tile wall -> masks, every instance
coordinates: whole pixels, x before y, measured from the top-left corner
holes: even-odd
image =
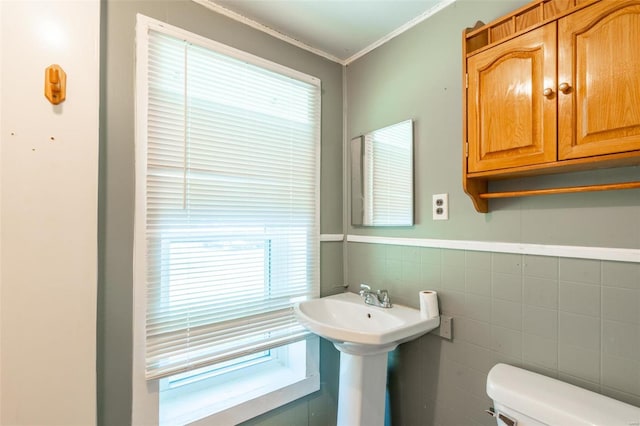
[[[433,289],[438,291],[441,312],[454,317],[454,340],[449,342],[431,334],[403,345],[390,356],[390,386],[394,425],[495,425],[494,420],[483,412],[491,404],[485,392],[486,374],[495,363],[504,362],[529,369],[640,406],[640,264],[606,261],[357,243],[348,243],[348,279],[351,291],[355,291],[363,281],[375,288],[388,288],[394,302],[418,307],[418,290]]]

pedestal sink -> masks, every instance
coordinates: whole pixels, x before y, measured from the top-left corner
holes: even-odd
[[[384,424],[386,379],[387,375],[387,353],[402,343],[416,338],[439,326],[439,317],[428,319],[423,317],[417,309],[395,304],[390,308],[380,308],[365,304],[363,298],[353,293],[345,293],[301,302],[295,306],[295,313],[298,319],[307,329],[320,336],[331,341],[340,352],[340,368],[338,413],[337,426],[375,426]]]

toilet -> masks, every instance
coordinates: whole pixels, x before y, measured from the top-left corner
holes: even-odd
[[[497,364],[490,371],[487,378],[486,390],[495,407],[486,411],[495,417],[499,426],[538,426],[542,425],[565,426],[640,426],[640,408],[613,399],[542,375],[505,364]]]

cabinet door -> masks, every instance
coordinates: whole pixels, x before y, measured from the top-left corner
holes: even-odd
[[[559,20],[558,32],[558,77],[559,89],[567,88],[558,94],[559,121],[558,126],[559,159],[580,158],[636,150],[640,150],[640,2],[603,1]]]
[[[556,23],[551,23],[470,57],[467,62],[468,84],[467,118],[468,140],[468,160],[467,167],[469,173],[550,162],[556,160],[556,98],[555,94],[556,70]]]

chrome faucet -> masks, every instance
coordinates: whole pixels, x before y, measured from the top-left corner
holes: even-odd
[[[371,290],[371,287],[365,284],[361,284],[359,294],[363,297],[366,304],[372,305],[377,307],[386,308],[391,308],[392,306],[387,290],[379,290],[375,291]]]

